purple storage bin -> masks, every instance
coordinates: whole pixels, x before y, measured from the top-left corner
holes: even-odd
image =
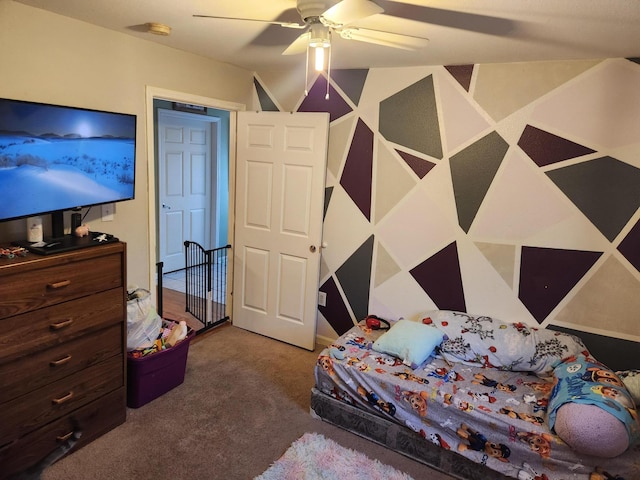
[[[188,352],[190,341],[195,335],[194,330],[189,329],[187,336],[173,347],[144,357],[136,358],[127,356],[127,406],[131,408],[138,408],[146,404],[183,383],[185,375]]]

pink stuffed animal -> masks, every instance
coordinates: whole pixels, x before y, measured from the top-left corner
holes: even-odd
[[[79,226],[75,229],[75,236],[77,237],[81,237],[88,236],[89,234],[89,230],[88,225],[84,224]]]

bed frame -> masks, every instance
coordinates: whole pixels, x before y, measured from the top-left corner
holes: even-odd
[[[483,465],[474,462],[453,451],[446,450],[425,439],[417,433],[405,427],[335,399],[321,392],[315,388],[311,390],[311,416],[317,418],[356,434],[449,475],[462,480],[513,480]]]

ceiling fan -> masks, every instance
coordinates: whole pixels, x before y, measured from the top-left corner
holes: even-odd
[[[227,17],[208,15],[192,15],[195,17],[259,22],[289,28],[306,30],[284,50],[283,55],[293,55],[307,52],[309,47],[316,48],[326,48],[330,46],[331,33],[335,33],[344,39],[353,40],[407,50],[412,50],[423,47],[429,42],[427,38],[355,26],[355,22],[374,15],[384,13],[384,9],[379,6],[371,0],[342,0],[326,10],[326,2],[322,0],[297,0],[297,10],[301,17],[303,23],[274,21],[249,18]]]

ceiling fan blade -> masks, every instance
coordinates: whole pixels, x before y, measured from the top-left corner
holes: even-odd
[[[398,0],[376,0],[384,10],[385,15],[423,23],[494,35],[507,35],[518,28],[518,23],[510,19],[487,15],[447,9],[418,5],[413,2]]]
[[[273,21],[257,19],[245,18],[229,17],[206,15],[202,15],[194,14],[193,17],[215,19],[234,20],[249,21],[263,23],[265,24],[278,25],[285,28],[300,29],[306,28],[306,25],[293,22],[285,22]]]
[[[321,21],[326,25],[332,27],[339,27],[370,16],[385,12],[382,8],[370,0],[343,0],[324,12],[321,17]]]
[[[311,32],[306,32],[301,35],[288,46],[282,54],[283,55],[292,55],[304,53],[307,51],[308,46],[311,35]]]
[[[425,47],[430,41],[426,38],[372,29],[366,29],[353,27],[337,30],[342,38],[370,43],[376,44],[389,47],[410,50],[414,50]]]

